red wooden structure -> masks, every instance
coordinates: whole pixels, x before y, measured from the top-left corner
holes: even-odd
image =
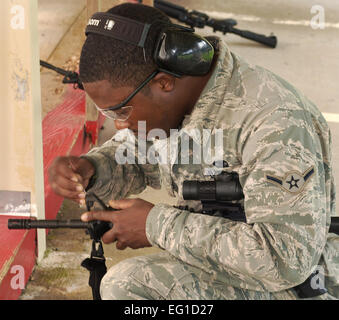
[[[72,86],[69,86],[63,103],[47,114],[43,121],[43,137],[44,177],[45,199],[45,213],[46,219],[55,219],[58,212],[63,201],[62,197],[56,195],[52,190],[48,181],[48,170],[53,161],[57,156],[72,155],[80,155],[85,153],[96,143],[99,129],[103,125],[104,118],[100,115],[98,121],[86,121],[86,100],[84,91],[80,90],[74,90]],[[8,299],[6,300],[18,299],[21,293],[21,288],[17,288],[13,279],[16,275],[16,270],[15,266],[22,266],[24,269],[25,285],[31,274],[36,261],[36,230],[8,230],[7,225],[8,216],[0,216],[0,300]]]

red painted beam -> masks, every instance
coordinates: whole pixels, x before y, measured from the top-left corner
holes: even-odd
[[[51,188],[48,179],[48,171],[54,159],[59,156],[72,155],[78,156],[87,152],[96,142],[98,136],[98,132],[104,120],[101,116],[98,121],[87,124],[85,121],[86,104],[84,91],[76,90],[70,85],[68,91],[62,104],[58,106],[46,115],[42,122],[43,134],[44,179],[45,197],[45,213],[46,219],[55,219],[58,212],[63,201],[62,197],[56,195]],[[14,300],[19,298],[22,290],[17,285],[15,280],[21,266],[24,271],[24,283],[26,284],[35,264],[36,258],[36,234],[35,230],[8,230],[7,226],[8,216],[0,216],[0,299]]]
[[[36,261],[35,245],[36,231],[34,230],[14,230],[8,231],[7,224],[8,219],[14,217],[4,216],[0,216],[0,243],[2,244],[0,250],[1,253],[0,258],[0,300],[13,300],[18,299],[25,284],[26,284],[30,276]],[[23,279],[19,278],[23,275]]]
[[[45,209],[46,219],[55,219],[61,205],[63,199],[55,194],[54,193],[49,184],[48,177],[48,171],[54,159],[59,156],[69,155],[77,140],[82,140],[82,136],[79,134],[82,132],[85,122],[85,95],[83,91],[79,90],[72,90],[66,96],[63,103],[47,114],[43,120],[42,126],[43,128],[43,144],[44,166]]]

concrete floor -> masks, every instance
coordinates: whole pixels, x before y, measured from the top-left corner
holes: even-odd
[[[333,142],[333,162],[336,182],[339,182],[339,106],[339,87],[337,79],[339,75],[339,5],[337,1],[329,0],[310,1],[306,0],[273,1],[265,0],[242,0],[232,1],[212,0],[208,1],[198,0],[173,0],[172,2],[189,8],[199,10],[217,18],[232,17],[238,20],[238,28],[250,30],[268,35],[272,32],[278,37],[278,48],[271,49],[233,35],[226,35],[225,38],[232,51],[244,57],[251,62],[267,68],[278,74],[293,84],[318,105],[319,109],[324,113],[332,130]],[[31,280],[20,298],[24,300],[35,299],[91,299],[91,293],[87,285],[88,272],[79,267],[81,260],[89,255],[90,243],[87,236],[80,230],[53,230],[48,237],[48,247],[46,258],[36,267]],[[82,43],[84,39],[83,31],[86,22],[84,0],[71,1],[63,0],[53,3],[48,0],[39,0],[39,18],[41,38],[41,56],[62,67],[73,56],[79,56]],[[42,86],[43,114],[45,114],[62,99],[63,91],[60,78],[56,78],[50,71],[42,70]],[[143,250],[116,250],[114,245],[105,246],[108,267],[130,256],[150,253],[159,250],[154,248]],[[315,15],[310,12],[312,5],[322,5],[325,11],[325,30],[313,30],[310,25],[311,18]],[[70,201],[65,201],[59,213],[60,218],[76,218],[83,211]],[[164,191],[155,192],[147,189],[141,196],[152,202],[174,202]],[[113,134],[114,129],[111,122],[107,121],[100,137],[100,144]],[[212,34],[212,29],[196,30],[203,35]],[[109,7],[109,1],[105,1],[105,7]],[[53,28],[49,22],[53,20]]]

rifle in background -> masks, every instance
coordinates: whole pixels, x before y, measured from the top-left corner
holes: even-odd
[[[277,44],[277,37],[272,34],[271,36],[267,36],[249,31],[238,29],[233,26],[237,25],[237,21],[233,19],[215,19],[211,18],[206,14],[195,10],[189,11],[185,8],[181,6],[162,0],[154,0],[154,7],[162,11],[170,17],[175,19],[193,28],[203,28],[206,26],[213,28],[213,32],[219,31],[224,34],[228,33],[232,33],[244,38],[255,41],[262,44],[272,48],[275,48]]]

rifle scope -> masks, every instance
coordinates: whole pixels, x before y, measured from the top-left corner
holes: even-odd
[[[240,184],[237,175],[233,173],[229,174],[222,173],[220,176],[216,176],[213,181],[199,181],[195,180],[189,181],[184,181],[183,186],[183,196],[184,200],[216,201],[226,201],[239,200],[244,198],[241,185]]]
[[[223,173],[218,176],[214,176],[215,181],[200,181],[196,180],[188,181],[184,181],[183,186],[183,196],[184,200],[198,200],[206,203],[204,205],[212,203],[211,209],[216,208],[221,209],[217,205],[216,207],[217,201],[224,201],[239,200],[244,198],[243,192],[236,173]],[[339,216],[332,216],[330,225],[329,232],[339,235]],[[216,203],[214,205],[213,200]]]

